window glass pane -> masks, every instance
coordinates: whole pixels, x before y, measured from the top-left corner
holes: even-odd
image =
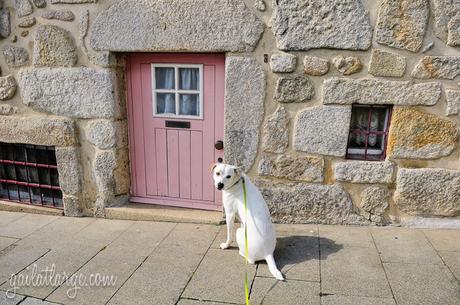
[[[184,115],[186,115],[199,116],[200,114],[199,95],[197,94],[180,94],[179,101],[179,114]]]
[[[175,94],[171,93],[156,93],[156,104],[157,102],[156,109],[156,113],[159,114],[174,114],[176,113],[175,104]]]
[[[156,67],[155,70],[155,89],[175,89],[175,76],[174,68],[164,67]]]
[[[179,68],[179,89],[184,90],[199,90],[199,68]]]
[[[369,108],[367,107],[354,107],[353,110],[352,114],[351,129],[353,130],[357,130],[366,131],[367,129],[368,122]]]
[[[377,107],[372,108],[372,113],[370,125],[370,131],[385,131],[385,120],[387,113],[387,108]]]

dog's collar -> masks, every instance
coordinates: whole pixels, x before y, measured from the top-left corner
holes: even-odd
[[[227,189],[229,189],[233,188],[235,186],[241,181],[242,181],[244,185],[245,182],[244,177],[240,177],[240,179],[239,179],[232,185]]]

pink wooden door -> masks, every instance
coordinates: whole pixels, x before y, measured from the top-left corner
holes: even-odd
[[[131,201],[135,202],[157,204],[214,210],[220,210],[222,205],[221,194],[215,190],[209,168],[219,157],[223,157],[223,151],[215,148],[215,142],[223,140],[224,96],[224,70],[225,56],[220,54],[148,54],[140,53],[129,55],[127,62],[127,84],[132,182]]]

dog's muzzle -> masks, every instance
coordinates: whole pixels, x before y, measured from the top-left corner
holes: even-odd
[[[224,188],[224,184],[222,183],[218,183],[217,185],[217,189],[220,190],[222,190]]]

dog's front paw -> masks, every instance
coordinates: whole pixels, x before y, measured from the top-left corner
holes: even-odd
[[[228,249],[230,247],[230,243],[224,242],[225,243],[221,243],[220,246],[221,249]]]
[[[274,276],[277,280],[284,281],[285,279],[282,273],[281,272],[277,270],[274,274]]]

